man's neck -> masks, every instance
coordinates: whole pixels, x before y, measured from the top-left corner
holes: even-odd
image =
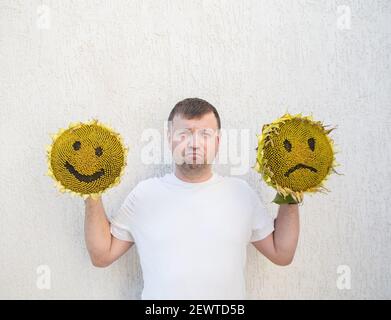
[[[174,173],[177,178],[186,182],[195,183],[203,182],[210,179],[211,178],[213,174],[210,166],[207,167],[203,170],[199,170],[192,172],[184,172],[180,167],[176,166],[175,169],[175,173]]]

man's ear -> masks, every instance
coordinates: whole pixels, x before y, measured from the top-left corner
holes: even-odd
[[[216,137],[217,143],[216,148],[216,152],[220,151],[219,150],[221,138],[221,131],[219,130],[217,135]]]
[[[166,132],[167,136],[166,137],[168,142],[171,142],[173,134],[172,135],[173,131],[173,125],[172,120],[169,120],[167,123]]]
[[[171,137],[171,132],[170,134],[169,130],[167,130],[167,134],[166,137],[168,145],[170,150],[172,149],[171,146],[172,148]]]

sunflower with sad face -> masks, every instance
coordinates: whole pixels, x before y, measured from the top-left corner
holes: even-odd
[[[80,122],[72,124],[66,129],[60,129],[57,133],[52,136],[52,144],[46,148],[47,156],[48,170],[47,174],[55,180],[56,185],[61,192],[67,192],[87,198],[89,196],[95,199],[108,189],[118,184],[126,166],[126,158],[128,150],[124,145],[120,135],[107,126],[95,119],[85,123]]]
[[[273,187],[277,190],[277,194],[273,202],[278,204],[287,203],[298,203],[302,202],[304,192],[320,192],[329,191],[324,187],[324,183],[327,179],[331,172],[336,172],[334,168],[339,165],[335,160],[334,142],[328,135],[334,128],[328,129],[319,121],[314,121],[311,116],[302,116],[301,114],[291,115],[287,113],[270,124],[263,125],[262,134],[258,136],[257,159],[254,167],[256,171],[260,173],[267,184]]]

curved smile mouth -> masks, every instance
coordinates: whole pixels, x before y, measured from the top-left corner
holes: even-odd
[[[84,175],[80,173],[67,161],[66,160],[65,166],[68,171],[77,179],[82,182],[90,182],[94,181],[98,179],[102,176],[104,175],[104,170],[103,168],[99,171],[91,175]]]
[[[288,170],[284,175],[287,177],[292,173],[298,169],[302,168],[304,169],[308,169],[313,172],[317,172],[317,169],[314,168],[310,166],[305,165],[305,164],[300,163],[296,165]]]

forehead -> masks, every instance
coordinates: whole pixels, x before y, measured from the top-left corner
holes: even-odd
[[[174,130],[177,129],[187,129],[208,128],[217,129],[218,125],[217,120],[213,112],[210,112],[198,118],[187,119],[185,118],[180,114],[176,114],[173,119],[172,123],[172,127]]]

